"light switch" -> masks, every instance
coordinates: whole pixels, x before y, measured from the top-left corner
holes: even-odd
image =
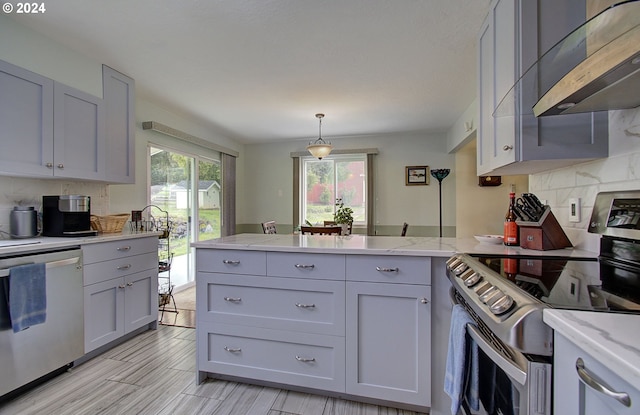
[[[570,209],[569,222],[580,222],[580,212],[581,208],[580,203],[580,198],[571,198],[573,199],[569,199],[569,207]]]

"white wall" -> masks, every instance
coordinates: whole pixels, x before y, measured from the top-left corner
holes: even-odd
[[[595,251],[599,251],[597,235],[588,234],[586,230],[597,193],[603,191],[640,190],[640,109],[609,111],[609,158],[598,160],[548,172],[531,175],[529,181],[530,191],[536,194],[539,198],[547,200],[554,214],[574,245]],[[577,223],[568,222],[570,198],[581,198],[581,221]]]
[[[147,205],[147,146],[149,142],[216,158],[217,152],[201,148],[155,132],[142,130],[141,121],[157,121],[190,134],[213,142],[241,153],[237,164],[239,189],[242,189],[244,177],[242,158],[242,145],[215,132],[215,127],[185,115],[177,115],[154,104],[136,93],[136,183],[131,185],[114,185],[76,180],[65,180],[18,178],[0,176],[0,231],[9,231],[8,227],[10,210],[16,205],[35,206],[40,209],[42,195],[71,194],[91,195],[92,213],[99,215],[129,212]],[[102,97],[102,62],[97,62],[45,37],[5,16],[0,14],[0,59],[22,67],[96,96]],[[136,74],[127,74],[135,79]]]
[[[399,134],[391,136],[371,136],[338,138],[330,137],[335,149],[349,149],[378,148],[379,153],[376,157],[375,179],[376,191],[375,207],[376,211],[376,223],[382,230],[385,226],[400,227],[404,221],[409,223],[409,235],[419,227],[438,227],[438,182],[430,176],[431,184],[427,186],[405,186],[405,166],[416,165],[427,165],[431,168],[452,168],[452,174],[443,181],[443,226],[455,227],[455,179],[454,156],[446,153],[446,135],[433,133],[429,135],[411,134]],[[245,146],[245,161],[247,168],[247,175],[245,185],[241,190],[245,198],[245,210],[238,217],[238,224],[255,224],[268,220],[274,220],[279,224],[293,224],[293,172],[291,152],[304,151],[308,141],[290,141],[261,145],[257,144]],[[433,234],[437,236],[437,229],[433,228],[428,230]]]
[[[457,175],[456,188],[456,237],[471,237],[475,235],[495,234],[502,235],[503,231],[504,218],[509,204],[509,193],[513,183],[516,193],[520,194],[528,191],[528,175],[521,175],[501,176],[502,185],[494,187],[479,187],[476,166],[476,140],[473,141],[460,148],[455,154]]]

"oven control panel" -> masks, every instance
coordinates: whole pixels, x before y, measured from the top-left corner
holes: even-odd
[[[472,257],[464,254],[457,254],[446,261],[447,275],[452,284],[455,294],[475,318],[480,320],[506,344],[525,353],[541,355],[552,355],[552,330],[542,320],[542,311],[546,306],[503,278],[494,271]]]

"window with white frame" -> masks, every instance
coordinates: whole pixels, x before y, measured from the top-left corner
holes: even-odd
[[[313,157],[300,157],[300,223],[321,224],[325,221],[333,221],[337,198],[342,200],[344,204],[354,210],[354,225],[367,225],[367,205],[368,201],[367,180],[367,154],[349,154],[347,155],[333,155],[319,160]]]

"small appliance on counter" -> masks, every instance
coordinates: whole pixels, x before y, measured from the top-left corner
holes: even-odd
[[[97,231],[91,229],[90,196],[74,195],[61,195],[57,196],[43,196],[43,227],[42,236],[65,237],[72,237],[93,236],[97,235]]]
[[[10,237],[13,239],[17,239],[32,238],[38,236],[37,216],[37,212],[33,206],[26,207],[24,206],[15,206],[10,214]]]

